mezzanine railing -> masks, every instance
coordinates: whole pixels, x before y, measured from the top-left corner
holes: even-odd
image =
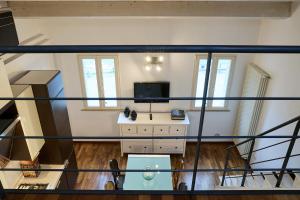
[[[294,131],[292,135],[292,139],[287,140],[283,141],[254,150],[256,138],[251,138],[243,141],[235,145],[226,148],[227,153],[226,157],[224,170],[223,175],[221,183],[221,186],[223,186],[225,181],[226,175],[226,170],[228,167],[229,159],[230,161],[231,150],[247,143],[250,143],[250,147],[249,152],[243,154],[240,156],[244,156],[247,155],[244,166],[245,170],[242,177],[241,186],[242,188],[245,184],[246,178],[249,172],[248,170],[251,170],[251,165],[274,161],[277,160],[284,159],[276,184],[276,187],[280,187],[283,176],[286,171],[287,165],[289,161],[290,158],[295,157],[300,155],[300,154],[293,154],[292,156],[292,151],[296,142],[300,127],[300,116],[298,116],[281,124],[259,134],[256,136],[264,136],[270,133],[280,129],[296,122],[297,122]],[[261,151],[281,144],[288,143],[286,142],[290,142],[285,156],[253,162],[250,162],[252,157],[253,153]]]
[[[279,101],[290,100],[299,101],[300,97],[208,97],[208,87],[213,53],[265,53],[288,54],[300,54],[300,46],[263,46],[241,45],[50,45],[48,46],[0,46],[0,53],[93,53],[143,53],[147,52],[152,53],[208,53],[203,93],[202,97],[181,97],[159,98],[135,98],[129,97],[107,98],[93,98],[75,97],[53,98],[19,98],[1,97],[0,100],[10,100],[14,101],[31,100],[111,100],[116,100],[120,101],[125,100],[170,100],[179,101],[202,100],[200,115],[199,127],[197,136],[170,136],[160,137],[156,136],[150,137],[89,137],[85,136],[75,137],[45,137],[31,136],[22,137],[14,136],[8,137],[15,139],[21,138],[32,139],[62,140],[69,139],[104,139],[102,140],[114,139],[197,139],[196,151],[194,159],[194,167],[191,169],[183,169],[179,170],[171,169],[149,170],[156,172],[191,172],[193,173],[190,191],[113,191],[91,190],[56,190],[52,191],[42,190],[19,190],[13,189],[1,190],[5,193],[48,193],[71,194],[151,194],[240,194],[242,191],[214,190],[195,190],[196,177],[198,172],[224,172],[224,176],[229,172],[242,172],[247,175],[248,172],[257,171],[280,171],[280,177],[286,171],[291,170],[300,171],[300,168],[287,168],[288,159],[291,155],[291,151],[298,136],[299,126],[299,117],[294,121],[298,121],[293,136],[271,136],[266,134],[254,136],[203,136],[203,130],[207,100],[236,100],[240,101],[271,100]],[[287,155],[281,168],[250,168],[245,164],[245,168],[239,168],[231,169],[226,165],[224,169],[199,169],[198,164],[200,156],[200,147],[202,139],[225,139],[241,138],[248,139],[247,142],[252,142],[251,149],[247,159],[248,165],[252,154],[254,152],[253,148],[255,139],[260,138],[289,138],[290,143]],[[39,171],[53,171],[76,172],[112,172],[115,170],[99,169],[39,169]],[[261,190],[250,190],[246,193],[253,194],[268,194],[281,193],[285,194],[294,193],[300,193],[300,190],[271,190],[267,191]],[[24,171],[24,169],[15,168],[5,169],[0,169],[2,171]],[[143,172],[146,170],[118,170],[121,172]],[[26,169],[30,171],[37,169]],[[0,138],[8,138],[7,136],[1,137]],[[280,186],[280,181],[277,182]],[[244,189],[243,194],[246,194]]]

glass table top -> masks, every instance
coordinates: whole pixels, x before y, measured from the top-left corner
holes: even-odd
[[[172,172],[151,172],[153,173],[146,172],[146,174],[143,172],[126,172],[125,177],[125,181],[123,187],[124,190],[173,190],[172,181]],[[171,161],[169,155],[128,155],[127,168],[125,169],[145,169],[150,167],[152,169],[171,169]],[[154,176],[152,180],[151,177]],[[146,180],[147,178],[151,180]]]

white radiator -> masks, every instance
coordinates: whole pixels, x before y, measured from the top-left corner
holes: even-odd
[[[239,136],[252,136],[256,135],[256,131],[263,103],[263,100],[250,100],[246,101],[240,101],[234,131],[234,135]],[[271,76],[254,64],[249,64],[247,68],[246,75],[244,81],[242,95],[244,97],[264,97],[266,92],[268,81]],[[238,147],[240,154],[248,153],[250,149],[251,141]],[[236,139],[233,141],[237,144],[247,139]]]

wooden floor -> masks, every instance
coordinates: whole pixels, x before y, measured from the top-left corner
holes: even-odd
[[[11,200],[19,199],[22,200],[35,200],[39,199],[46,200],[63,200],[67,199],[76,200],[87,200],[116,199],[145,200],[169,200],[184,199],[207,200],[248,200],[257,198],[263,200],[299,200],[300,196],[292,195],[265,195],[259,196],[255,195],[233,196],[224,196],[200,195],[196,196],[166,195],[121,195],[42,195],[28,195],[7,195],[6,199]],[[121,170],[126,168],[127,156],[121,157],[120,154],[120,144],[111,142],[112,143],[95,143],[87,142],[85,143],[76,143],[75,148],[76,156],[79,168],[99,169],[100,168],[109,169],[108,160],[115,158],[119,161]],[[233,143],[201,143],[201,154],[198,166],[200,168],[223,168],[225,159],[225,148]],[[82,189],[103,190],[104,184],[108,181],[113,179],[110,173],[83,173],[81,172],[78,177],[75,188],[79,190]],[[197,173],[196,188],[197,190],[210,189],[219,184],[219,179],[220,173]],[[194,164],[194,160],[196,145],[195,143],[188,143],[186,151],[186,155],[184,159],[185,163],[185,169],[192,169]],[[230,166],[243,166],[243,161],[236,150],[234,151],[230,162]],[[188,184],[189,188],[191,183],[192,172],[188,173],[182,173],[180,179]],[[172,164],[173,165],[178,156],[171,156]]]
[[[44,195],[40,195],[34,194],[36,195],[9,195],[3,200],[300,200],[300,195],[237,195],[239,196],[233,195],[192,195],[188,196],[180,195],[50,195],[48,194]]]
[[[126,169],[127,155],[121,158],[120,151],[120,143],[75,143],[75,150],[79,169],[80,168],[97,169],[101,168],[105,169],[109,169],[108,162],[109,160],[114,158],[118,160],[120,169]],[[201,154],[198,165],[198,168],[206,169],[217,168],[224,168],[224,164],[225,158],[224,149],[233,143],[203,143],[201,146]],[[111,173],[88,173],[84,172],[79,174],[75,189],[97,189],[103,190],[106,182],[112,179]],[[214,189],[215,186],[219,184],[219,177],[221,173],[205,173],[197,173],[196,185],[195,188],[199,190],[202,189]],[[188,143],[186,150],[186,154],[184,159],[185,169],[193,169],[195,156],[196,143]],[[240,157],[237,151],[234,151],[230,163],[231,166],[243,166],[243,161]],[[192,172],[187,173],[181,173],[180,179],[187,184],[189,188],[192,181]],[[174,154],[171,158],[173,168],[175,160],[182,156]]]

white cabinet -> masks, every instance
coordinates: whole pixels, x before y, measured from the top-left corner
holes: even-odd
[[[17,100],[15,102],[20,119],[20,120],[24,134],[24,136],[43,136],[43,134],[39,118],[38,113],[35,102],[34,100]],[[30,155],[31,159],[33,160],[38,156],[39,152],[44,144],[45,143],[44,139],[26,139],[26,141]],[[33,92],[31,86],[23,85],[12,85],[11,87],[14,95],[15,97],[24,98],[33,98]]]
[[[171,120],[170,113],[153,113],[153,120],[149,119],[149,113],[138,113],[136,121],[132,121],[130,118],[126,118],[123,113],[119,113],[118,123],[120,130],[120,136],[144,137],[147,136],[184,136],[186,135],[189,123],[189,120],[187,116],[184,120]],[[185,153],[186,139],[123,139],[121,142],[121,154],[128,153],[137,153],[162,154],[183,154],[183,157]]]

